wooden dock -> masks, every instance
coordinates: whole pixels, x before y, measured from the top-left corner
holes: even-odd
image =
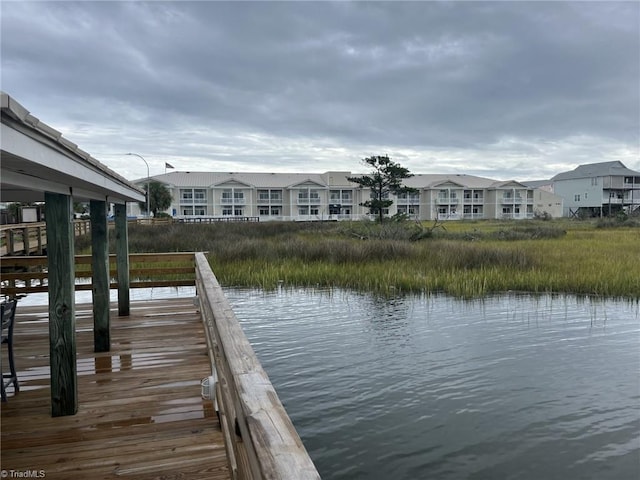
[[[191,297],[186,299],[133,302],[130,317],[118,317],[115,304],[111,310],[111,352],[99,353],[93,351],[93,323],[91,305],[78,305],[76,309],[77,355],[79,408],[77,415],[52,418],[49,379],[49,331],[47,307],[18,306],[14,340],[20,390],[16,395],[9,388],[8,401],[1,406],[1,468],[9,478],[25,471],[40,474],[34,478],[59,479],[107,479],[111,478],[154,479],[229,479],[230,475],[223,434],[211,401],[201,399],[200,380],[210,374],[211,368],[201,316]]]

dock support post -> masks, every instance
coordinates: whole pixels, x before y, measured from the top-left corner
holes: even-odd
[[[107,205],[106,201],[90,200],[90,207],[92,254],[92,284],[94,331],[94,352],[106,352],[110,350],[110,295],[109,286],[110,282],[108,246]]]
[[[22,230],[23,249],[24,253],[25,256],[29,256],[31,254],[30,239],[30,230],[28,227],[24,227]]]
[[[119,316],[128,316],[130,313],[130,287],[129,264],[128,238],[126,204],[115,204],[115,223],[116,245],[116,256],[118,284],[118,312]]]
[[[72,208],[72,197],[68,195],[45,192],[45,205],[47,229],[47,253],[49,269],[49,283],[48,287],[49,303],[50,366],[51,374],[51,401],[52,417],[74,415],[78,408],[75,320],[75,296],[74,285],[75,281],[74,244]]]

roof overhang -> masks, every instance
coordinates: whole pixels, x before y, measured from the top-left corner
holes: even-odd
[[[44,192],[50,192],[70,195],[76,200],[102,200],[112,203],[141,202],[145,200],[144,191],[105,166],[62,136],[59,132],[45,124],[32,115],[10,96],[3,92],[1,96],[1,135],[2,141],[0,153],[1,182],[0,187],[0,202],[27,202],[44,201]]]

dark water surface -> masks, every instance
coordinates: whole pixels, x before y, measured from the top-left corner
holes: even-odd
[[[640,310],[637,302],[609,301],[588,298],[508,295],[468,302],[441,296],[409,296],[389,299],[337,290],[281,290],[274,292],[225,288],[225,292],[321,474],[324,479],[640,479]]]

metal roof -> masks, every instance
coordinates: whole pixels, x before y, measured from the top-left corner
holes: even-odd
[[[285,189],[292,188],[307,183],[313,183],[326,188],[358,188],[357,184],[348,181],[346,177],[363,175],[346,172],[326,172],[321,174],[307,173],[250,173],[228,172],[202,172],[176,171],[151,177],[152,179],[176,188],[205,188],[224,187],[226,183],[235,182],[257,188]],[[404,185],[415,188],[435,188],[448,183],[464,188],[479,189],[508,187],[514,185],[525,186],[517,182],[511,181],[497,181],[493,179],[463,174],[416,174],[402,181]],[[139,183],[145,183],[147,178],[142,178],[135,181]]]
[[[286,189],[309,182],[324,186],[331,186],[337,188],[352,188],[357,185],[347,181],[348,172],[327,172],[322,174],[310,173],[251,173],[229,172],[183,172],[179,171],[153,176],[152,179],[177,188],[211,188],[229,182],[236,182],[249,185],[258,188]],[[146,182],[146,178],[135,181],[140,183]]]
[[[571,171],[560,173],[551,178],[552,181],[599,177],[616,176],[640,176],[640,172],[635,171],[628,169],[621,161],[612,161],[608,162],[605,162],[579,165],[578,167]]]
[[[103,200],[115,203],[124,203],[130,201],[144,201],[145,197],[144,191],[104,165],[63,136],[60,132],[41,121],[5,92],[1,92],[0,104],[1,108],[1,127],[2,141],[0,155],[1,178],[0,191],[0,202],[31,202],[44,200],[44,191],[69,195],[78,200]]]

